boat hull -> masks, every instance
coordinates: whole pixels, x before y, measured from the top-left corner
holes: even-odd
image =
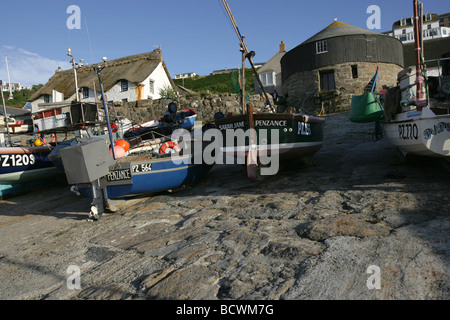
[[[11,183],[26,182],[45,176],[45,172],[47,172],[53,168],[53,164],[48,157],[49,153],[53,150],[49,147],[5,147],[0,149],[0,183]]]
[[[0,149],[0,196],[2,196],[32,189],[47,183],[62,173],[53,165],[48,156],[52,149],[49,147],[5,147]]]
[[[323,144],[323,125],[325,121],[321,118],[312,116],[306,116],[298,114],[280,114],[258,113],[254,115],[254,127],[256,134],[255,139],[256,143],[255,147],[257,151],[258,156],[265,155],[279,155],[280,160],[288,160],[305,157],[312,155],[320,150]],[[237,116],[216,120],[216,127],[222,132],[223,138],[223,146],[222,151],[227,156],[238,157],[244,153],[247,154],[250,149],[250,140],[248,135],[243,139],[234,139],[233,135],[244,134],[249,128],[248,115]]]
[[[183,156],[175,158],[168,157],[163,159],[149,159],[145,156],[128,156],[126,161],[118,161],[115,166],[110,168],[110,172],[106,177],[106,197],[112,199],[121,197],[155,193],[172,189],[191,183],[206,175],[212,167],[212,165],[194,163],[194,155],[190,156]]]
[[[109,172],[105,177],[102,185],[105,199],[114,199],[141,195],[145,195],[174,189],[192,183],[206,175],[213,166],[206,164],[194,164],[195,155],[177,157],[173,158],[168,155],[165,159],[152,159],[147,156],[128,156],[125,158],[117,159],[115,165],[110,167]],[[77,186],[85,196],[92,196],[90,186],[86,184],[82,184]]]
[[[400,113],[389,123],[385,123],[384,127],[386,135],[393,145],[394,145],[405,154],[413,154],[421,156],[439,157],[450,158],[450,115],[435,115],[427,107],[420,111],[412,111]]]

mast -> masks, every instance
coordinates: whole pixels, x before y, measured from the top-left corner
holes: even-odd
[[[1,79],[0,82],[0,90],[2,99],[4,118],[5,126],[9,142],[11,146],[13,146],[10,133],[9,131],[9,127],[7,119],[7,115],[5,102],[3,92],[3,84]]]
[[[80,101],[79,96],[78,83],[77,79],[76,64],[74,59],[71,53],[71,49],[69,46],[68,51],[68,55],[71,59],[71,61],[73,69],[75,82],[76,92],[75,98],[78,103]]]
[[[8,99],[8,100],[12,100],[13,98],[12,90],[11,85],[9,70],[7,58],[7,56],[5,56],[6,67],[7,69],[8,78],[9,94],[10,92]]]
[[[242,54],[242,79],[241,83],[242,89],[242,109],[245,113],[246,108],[245,107],[245,89],[246,85],[245,70],[245,61],[246,57],[245,52],[243,48],[241,48]]]
[[[104,109],[107,127],[111,145],[111,149],[114,161],[116,158],[115,152],[114,148],[115,144],[112,134],[112,131],[109,118],[108,109],[107,105],[106,104],[105,98],[102,81],[101,77],[101,73],[104,68],[106,68],[106,57],[103,58],[104,64],[104,66],[102,67],[98,65],[99,66],[94,66],[94,69],[97,74],[100,88],[103,105]]]
[[[249,52],[244,40],[243,36],[241,34],[234,18],[230,8],[226,0],[222,0],[222,2],[235,31],[239,39],[241,47],[245,54],[245,57],[248,59],[253,70],[258,83],[263,93],[266,100],[266,104],[271,106],[272,110],[274,111],[273,107],[270,104],[268,96],[264,89],[264,88],[255,68],[252,59],[254,57],[255,53],[254,51]]]
[[[425,106],[426,100],[424,100],[424,89],[423,82],[424,84],[424,79],[422,75],[422,65],[421,61],[422,53],[421,38],[421,34],[419,16],[419,5],[418,0],[413,0],[414,4],[414,23],[415,45],[416,71],[416,100],[417,110],[422,110],[422,107]]]

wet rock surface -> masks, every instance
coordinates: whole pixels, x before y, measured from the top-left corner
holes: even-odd
[[[372,142],[373,124],[352,124],[347,113],[327,116],[324,145],[311,162],[297,162],[284,165],[277,176],[270,176],[256,182],[249,181],[240,165],[214,166],[208,177],[181,190],[133,199],[122,203],[118,212],[104,215],[99,222],[87,221],[90,199],[76,197],[67,186],[58,186],[0,201],[0,298],[7,299],[325,299],[450,299],[449,279],[450,253],[449,239],[450,221],[450,174],[434,159],[411,159],[406,163],[399,160],[395,149],[386,138],[378,142]],[[373,288],[375,272],[374,265],[379,271],[379,289]]]

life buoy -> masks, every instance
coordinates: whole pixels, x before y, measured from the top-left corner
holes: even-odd
[[[176,143],[172,141],[168,141],[161,145],[159,152],[161,154],[171,153],[171,150],[174,150],[172,151],[178,153],[181,151],[179,147]]]

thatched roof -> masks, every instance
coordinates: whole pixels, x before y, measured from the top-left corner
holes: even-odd
[[[170,81],[172,81],[161,55],[160,49],[157,49],[152,52],[134,55],[113,60],[107,62],[107,68],[104,69],[101,74],[104,92],[108,92],[119,80],[127,80],[134,83],[142,83],[156,68],[161,61]],[[75,92],[75,83],[73,69],[62,71],[58,71],[51,77],[47,83],[30,97],[29,101],[33,101],[45,94],[52,95],[53,90],[63,93],[65,99],[71,97]],[[78,88],[87,87],[94,90],[94,82],[97,93],[99,90],[99,84],[97,74],[93,67],[98,64],[89,65],[77,68]]]

